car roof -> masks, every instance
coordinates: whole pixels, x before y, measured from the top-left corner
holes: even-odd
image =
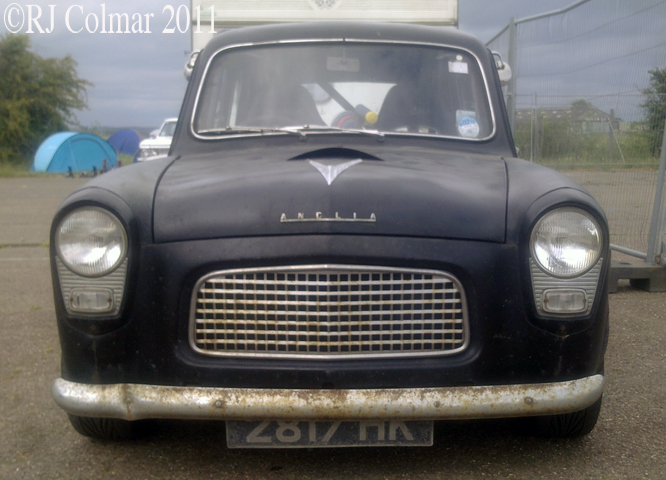
[[[465,48],[481,56],[487,48],[475,37],[451,27],[418,25],[409,24],[349,21],[351,22],[320,22],[275,24],[231,29],[221,33],[212,39],[204,50],[204,56],[208,56],[227,46],[277,42],[288,40],[337,40],[390,41],[448,45]]]

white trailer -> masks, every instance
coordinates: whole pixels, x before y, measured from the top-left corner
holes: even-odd
[[[458,28],[458,0],[191,0],[191,40],[192,52],[201,51],[214,35],[224,29],[272,23],[315,21],[374,21],[414,23]]]

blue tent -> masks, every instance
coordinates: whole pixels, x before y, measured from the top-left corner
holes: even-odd
[[[133,156],[138,152],[140,143],[144,137],[134,130],[128,129],[116,131],[111,137],[109,137],[107,141],[115,150],[115,152]]]
[[[104,140],[94,135],[69,132],[61,132],[48,137],[40,146],[36,153],[33,165],[30,170],[41,172],[67,173],[70,166],[73,172],[82,171],[92,171],[94,166],[99,170],[114,168],[117,164],[117,155],[111,146]]]

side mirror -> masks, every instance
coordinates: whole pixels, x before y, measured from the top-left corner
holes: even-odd
[[[503,60],[499,52],[492,52],[493,56],[495,60],[495,64],[498,71],[500,82],[502,86],[506,86],[510,82],[512,78],[512,72],[510,66],[505,62]]]
[[[184,69],[184,73],[185,79],[189,81],[190,78],[197,59],[200,53],[200,51],[193,51],[190,55],[188,62],[185,65]]]

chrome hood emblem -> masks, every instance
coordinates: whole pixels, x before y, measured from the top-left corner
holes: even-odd
[[[353,166],[362,162],[362,159],[358,159],[342,163],[333,160],[325,161],[308,160],[308,162],[318,170],[322,174],[328,185],[331,185],[336,178],[343,172]]]

